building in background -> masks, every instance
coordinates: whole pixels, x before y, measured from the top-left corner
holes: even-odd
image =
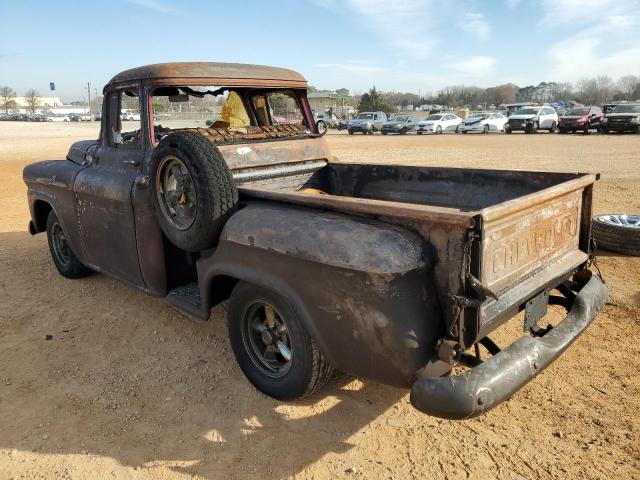
[[[329,114],[333,120],[344,120],[348,119],[355,113],[356,109],[354,103],[354,97],[349,95],[341,95],[335,92],[327,91],[312,92],[307,95],[312,111],[314,115],[321,114]]]

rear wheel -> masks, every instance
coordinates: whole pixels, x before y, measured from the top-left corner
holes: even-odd
[[[230,342],[240,368],[253,385],[267,395],[280,400],[295,400],[311,394],[333,377],[335,372],[306,331],[296,311],[284,298],[272,291],[242,281],[234,289],[229,302],[228,327]]]
[[[442,128],[439,124],[436,128],[436,134],[441,134],[442,132]]]
[[[481,133],[487,134],[485,133],[489,133],[489,125],[485,125],[483,129],[483,132]]]
[[[82,278],[92,273],[92,270],[81,263],[72,250],[68,242],[67,237],[53,209],[49,214],[47,220],[47,237],[50,250],[53,261],[60,274],[67,278]]]

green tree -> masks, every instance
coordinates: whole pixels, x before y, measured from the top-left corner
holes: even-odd
[[[4,110],[7,114],[11,108],[15,107],[16,103],[15,102],[16,93],[15,90],[8,86],[0,87],[0,105]]]
[[[340,88],[335,91],[336,94],[340,96],[349,96],[350,94],[350,93],[349,89],[345,88]]]
[[[25,94],[25,98],[28,108],[31,113],[35,113],[37,107],[41,101],[40,95],[37,91],[33,89],[29,89]]]
[[[358,112],[373,111],[382,111],[388,114],[395,112],[396,108],[378,92],[374,86],[368,92],[362,95],[358,107]]]

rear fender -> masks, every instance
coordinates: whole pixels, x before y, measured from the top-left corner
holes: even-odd
[[[442,333],[429,256],[425,253],[423,240],[410,231],[380,222],[310,209],[256,202],[236,213],[226,225],[217,249],[198,260],[198,275],[201,282],[203,303],[207,309],[223,298],[211,289],[219,277],[229,277],[258,285],[276,292],[285,298],[299,315],[308,332],[331,363],[339,370],[393,385],[408,386],[416,376],[433,362],[431,355],[436,340]]]

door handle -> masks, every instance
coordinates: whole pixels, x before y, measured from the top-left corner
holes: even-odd
[[[140,165],[140,162],[137,160],[122,160],[121,163],[127,165],[136,167]]]

